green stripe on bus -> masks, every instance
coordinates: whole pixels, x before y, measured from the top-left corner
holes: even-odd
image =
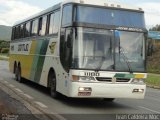
[[[36,47],[33,60],[32,65],[32,67],[30,75],[30,80],[34,81],[35,72],[37,68],[36,69],[37,65],[38,57],[39,52],[41,45],[40,47],[41,42],[40,41],[36,41]]]
[[[49,42],[49,40],[42,40],[41,45],[41,47],[39,52],[40,56],[38,58],[37,65],[36,69],[37,67],[35,74],[34,81],[38,83],[39,83],[41,76],[42,71],[43,69],[45,57],[47,50]]]
[[[125,78],[135,78],[135,75],[133,74],[127,74],[126,73]]]
[[[133,74],[124,74],[118,73],[113,77],[118,78],[135,78],[135,75]]]

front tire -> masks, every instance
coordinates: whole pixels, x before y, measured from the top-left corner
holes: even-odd
[[[48,76],[48,80],[50,85],[50,94],[52,98],[58,98],[58,92],[56,90],[56,78],[54,72],[50,72]]]

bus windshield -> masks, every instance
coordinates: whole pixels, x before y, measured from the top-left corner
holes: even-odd
[[[82,28],[80,27],[75,29],[75,38],[73,42],[72,59],[72,68],[81,69],[103,70],[108,70],[113,71],[111,70],[124,71],[137,71],[144,72],[145,68],[144,65],[145,61],[144,40],[144,34],[142,33],[130,32],[118,31],[98,29],[90,28]]]
[[[73,58],[74,62],[73,65],[75,65],[74,67],[85,69],[102,69],[109,70],[113,69],[114,60],[113,57],[114,56],[113,51],[114,50],[113,45],[113,32],[108,30],[104,30],[88,28],[78,28],[77,31],[77,35],[74,42],[73,49]]]
[[[128,10],[120,10],[105,8],[94,7],[84,6],[77,6],[76,11],[76,15],[75,20],[76,22],[85,23],[95,24],[104,25],[124,26],[130,27],[141,28],[145,28],[144,12],[139,12]]]
[[[116,70],[126,71],[129,70],[131,71],[129,72],[134,71],[145,71],[144,67],[145,65],[145,55],[144,38],[144,34],[142,33],[132,32],[120,31],[116,31],[115,38],[116,45],[115,48],[115,54],[116,64],[115,62]]]

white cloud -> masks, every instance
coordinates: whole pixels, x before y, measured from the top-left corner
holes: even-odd
[[[24,19],[36,13],[41,11],[42,9],[36,6],[31,5],[21,0],[0,0],[0,25],[12,25],[17,21]],[[137,3],[139,2],[135,3],[135,4],[144,9],[145,13],[146,23],[147,26],[152,26],[158,24],[160,24],[160,3],[158,2],[151,2]]]
[[[141,9],[142,7],[145,12],[145,16],[146,24],[148,26],[153,26],[157,24],[160,24],[160,8],[159,10],[160,6],[160,3],[150,2],[146,3],[142,3],[140,6],[141,6]]]
[[[41,9],[39,7],[30,5],[27,3],[17,0],[0,0],[0,25],[10,25],[10,26],[14,24],[15,22],[26,18],[36,13],[41,11]]]

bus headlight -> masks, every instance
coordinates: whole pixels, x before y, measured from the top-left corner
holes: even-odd
[[[95,81],[95,78],[93,77],[83,76],[78,77],[81,78],[78,80],[83,81]]]
[[[132,83],[144,83],[145,79],[132,79]]]
[[[95,78],[94,77],[84,76],[77,76],[73,75],[72,78],[73,81],[77,81],[90,82],[95,81]]]

